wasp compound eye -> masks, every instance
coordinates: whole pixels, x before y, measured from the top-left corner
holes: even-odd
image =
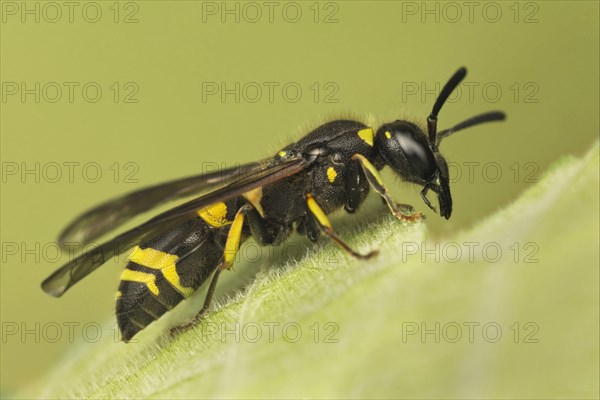
[[[397,121],[392,123],[384,125],[378,130],[377,137],[378,147],[382,156],[388,165],[404,179],[414,182],[424,182],[429,180],[436,171],[436,163],[434,155],[430,147],[426,137],[419,127],[411,123],[404,121]]]

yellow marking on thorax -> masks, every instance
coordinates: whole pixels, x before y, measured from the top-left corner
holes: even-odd
[[[374,144],[373,139],[373,132],[372,128],[366,128],[357,132],[357,135],[366,143],[370,146],[373,147]]]
[[[262,188],[258,188],[253,190],[249,192],[243,193],[243,197],[247,199],[250,203],[259,213],[263,218],[264,216],[264,212],[261,204],[262,196]]]
[[[116,295],[115,296],[116,299],[118,299],[122,297],[122,293],[121,291],[117,291]]]
[[[280,151],[278,154],[281,158],[285,157],[287,154],[287,152],[285,151]]]
[[[222,227],[228,225],[232,223],[232,221],[227,220],[226,216],[227,214],[227,207],[225,203],[221,202],[204,208],[198,211],[197,214],[208,224],[214,227]]]
[[[179,275],[176,269],[176,264],[179,259],[177,255],[170,254],[162,251],[151,248],[142,249],[137,245],[129,258],[129,260],[143,266],[154,269],[160,270],[167,281],[179,292],[186,297],[188,297],[192,294],[194,290],[193,288],[185,287],[181,284]]]
[[[138,271],[134,271],[126,268],[122,273],[120,279],[126,281],[130,281],[137,282],[145,284],[148,288],[155,296],[159,296],[159,290],[155,281],[157,277],[153,274],[145,273]]]
[[[385,135],[387,139],[391,139],[391,134],[388,130],[387,132],[386,130]]]
[[[337,176],[337,173],[334,167],[329,167],[327,170],[327,176],[330,183],[334,183],[335,180]]]

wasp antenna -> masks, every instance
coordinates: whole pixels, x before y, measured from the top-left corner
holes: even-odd
[[[447,137],[456,132],[479,124],[496,121],[502,121],[506,119],[506,113],[499,111],[492,111],[475,116],[463,121],[451,128],[441,131],[437,134],[437,138],[436,145],[439,145],[442,140]]]
[[[431,145],[436,146],[437,118],[439,112],[450,95],[465,77],[467,72],[466,67],[460,67],[444,86],[436,100],[429,116],[427,119],[429,140]]]

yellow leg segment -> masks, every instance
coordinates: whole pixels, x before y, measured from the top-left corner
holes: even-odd
[[[241,237],[242,229],[244,221],[245,213],[249,210],[251,206],[245,205],[238,210],[229,230],[224,251],[224,262],[218,267],[221,269],[225,269],[229,270],[232,269],[236,254],[239,248]]]
[[[306,198],[308,207],[310,211],[315,217],[321,226],[329,228],[333,228],[332,227],[326,215],[314,198],[311,194],[307,194]]]
[[[246,212],[253,208],[247,204],[240,208],[236,214],[229,230],[225,245],[223,262],[218,266],[213,274],[205,299],[203,306],[193,320],[185,324],[171,329],[171,335],[174,336],[192,327],[198,323],[202,317],[209,309],[212,299],[220,274],[224,270],[231,270],[240,244],[243,225]]]
[[[425,218],[424,214],[419,212],[406,215],[400,208],[411,210],[412,206],[396,204],[391,197],[380,176],[377,170],[367,158],[357,153],[352,156],[352,160],[358,160],[370,185],[385,201],[389,209],[396,218],[407,221],[413,221]]]
[[[307,205],[310,213],[315,217],[318,226],[321,232],[345,251],[356,258],[363,259],[369,259],[378,253],[377,251],[373,251],[365,255],[356,252],[335,233],[325,213],[318,204],[312,195],[309,193],[306,197]]]

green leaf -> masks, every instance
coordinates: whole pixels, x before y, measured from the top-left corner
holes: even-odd
[[[427,238],[426,224],[407,225],[387,217],[373,224],[341,232],[361,252],[380,247],[381,253],[374,261],[354,261],[331,246],[314,249],[297,262],[278,256],[275,262],[263,261],[263,269],[244,289],[212,311],[200,325],[173,338],[165,334],[172,320],[160,321],[143,332],[135,344],[116,343],[112,335],[105,335],[98,344],[80,343],[46,379],[22,397],[153,398],[284,398],[288,397],[353,398],[508,397],[531,398],[598,397],[598,250],[599,152],[597,143],[585,157],[561,159],[539,182],[514,203],[470,229],[440,242]]]

